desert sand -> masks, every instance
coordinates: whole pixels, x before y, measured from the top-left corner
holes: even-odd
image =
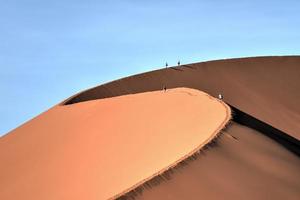
[[[231,116],[229,106],[199,90],[184,88],[178,88],[165,91],[156,91],[83,102],[69,105],[58,105],[54,107],[4,136],[0,138],[0,199],[11,200],[58,200],[75,199],[97,200],[114,198],[119,196],[168,169],[198,150],[216,136],[229,120]]]
[[[271,139],[256,131],[245,126],[232,122],[217,141],[213,147],[207,150],[196,159],[173,173],[170,179],[162,182],[158,185],[151,188],[145,188],[140,195],[135,196],[135,200],[183,200],[181,199],[196,200],[202,199],[211,200],[229,199],[240,200],[264,200],[268,199],[273,200],[280,200],[284,199],[293,200],[298,200],[300,196],[300,158],[293,154]]]
[[[264,133],[250,127],[251,121],[244,121],[246,127],[236,122],[231,123],[219,139],[214,147],[206,151],[205,155],[199,156],[196,161],[190,163],[178,173],[172,174],[171,180],[165,181],[154,187],[143,189],[141,195],[135,196],[136,199],[216,199],[300,199],[300,157],[285,147],[293,144],[299,153],[300,145],[300,108],[299,104],[300,94],[300,56],[276,56],[274,57],[258,57],[221,60],[182,65],[178,67],[171,67],[167,69],[157,70],[120,79],[82,92],[61,103],[72,104],[79,102],[147,91],[159,90],[165,84],[167,88],[182,87],[188,87],[204,91],[215,97],[219,94],[224,95],[224,101],[230,105],[285,133],[276,140],[268,137]],[[122,196],[131,198],[131,194]],[[270,134],[276,134],[272,130]]]

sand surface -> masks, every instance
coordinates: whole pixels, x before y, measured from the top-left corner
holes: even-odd
[[[120,95],[161,89],[165,84],[168,88],[181,87],[195,88],[216,97],[219,93],[223,94],[224,99],[227,103],[260,120],[300,140],[300,108],[299,104],[300,94],[300,56],[283,56],[281,57],[265,57],[232,59],[213,61],[184,65],[180,67],[157,70],[125,78],[90,89],[75,96],[70,102],[75,102]]]
[[[11,200],[60,200],[75,199],[97,200],[111,198],[129,189],[156,174],[166,169],[199,148],[213,138],[228,121],[230,117],[230,109],[223,103],[198,90],[182,88],[165,91],[157,91],[91,101],[65,106],[56,106],[6,135],[0,138],[0,199]]]
[[[150,189],[144,189],[141,195],[136,196],[135,200],[180,200],[184,199],[193,200],[197,200],[201,199],[210,200],[230,199],[235,200],[264,200],[268,199],[273,200],[281,200],[285,199],[294,200],[299,200],[300,194],[300,158],[293,154],[271,139],[254,130],[236,123],[232,122],[217,141],[216,145],[201,155],[194,161],[188,163],[188,165],[178,170],[172,175],[170,180],[164,181]]]
[[[280,56],[276,57],[265,57],[243,58],[213,61],[183,65],[179,67],[157,70],[117,80],[82,92],[69,99],[70,103],[140,92],[160,89],[165,84],[168,88],[181,87],[187,87],[202,90],[213,96],[217,96],[220,92],[227,103],[252,116],[286,133],[295,138],[300,139],[300,108],[299,104],[300,94],[300,56]],[[233,122],[229,127],[226,132],[218,141],[218,145],[206,152],[206,154],[176,173],[171,180],[161,183],[159,186],[144,190],[143,195],[136,198],[139,199],[212,199],[299,199],[300,193],[300,161],[299,157],[285,148],[280,144],[259,132],[248,127]]]

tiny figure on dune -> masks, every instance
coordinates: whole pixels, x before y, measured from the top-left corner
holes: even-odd
[[[223,100],[223,95],[222,94],[218,94],[218,98],[219,100]]]
[[[166,92],[166,88],[167,89],[165,85],[164,84],[163,91]]]
[[[181,64],[180,59],[177,64],[178,64],[179,67]]]
[[[168,67],[168,63],[166,61],[165,67],[167,68]]]

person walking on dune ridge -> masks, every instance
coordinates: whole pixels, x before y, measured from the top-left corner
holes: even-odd
[[[223,95],[222,94],[218,94],[218,98],[219,100],[223,100]]]
[[[163,91],[166,92],[166,88],[167,89],[165,84],[163,87]],[[167,61],[165,65],[166,69],[168,68],[168,63]]]

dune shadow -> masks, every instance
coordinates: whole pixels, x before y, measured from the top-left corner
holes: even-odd
[[[242,125],[249,127],[262,133],[270,138],[274,140],[290,151],[294,153],[298,156],[300,157],[300,141],[286,133],[277,129],[266,123],[257,119],[230,105],[229,105],[231,108],[234,114],[233,115],[233,121],[234,121]]]

